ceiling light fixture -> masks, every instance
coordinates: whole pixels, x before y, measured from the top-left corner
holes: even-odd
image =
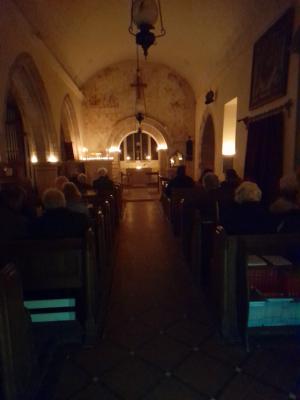
[[[160,0],[131,0],[131,20],[129,28],[129,32],[136,37],[136,44],[142,46],[144,53],[146,59],[149,47],[155,43],[156,38],[164,36],[167,33],[163,25],[161,10]],[[160,32],[156,35],[153,31],[159,17],[160,23]]]

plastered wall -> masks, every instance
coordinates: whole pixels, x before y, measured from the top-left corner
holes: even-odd
[[[135,114],[136,88],[130,85],[136,81],[136,65],[134,61],[125,61],[106,68],[100,71],[85,84],[82,89],[86,98],[83,109],[85,132],[84,145],[92,152],[106,151],[110,135],[118,121]],[[142,80],[147,85],[144,91],[146,103],[146,115],[160,122],[167,132],[167,140],[170,155],[177,150],[185,153],[185,142],[189,135],[194,139],[195,104],[195,100],[193,91],[189,84],[174,71],[166,66],[148,62],[141,65]],[[129,133],[124,131],[124,136]]]

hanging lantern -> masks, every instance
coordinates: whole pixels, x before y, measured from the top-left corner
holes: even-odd
[[[160,0],[132,0],[131,11],[131,20],[129,28],[129,32],[136,37],[136,44],[141,46],[143,49],[145,57],[147,57],[149,47],[154,44],[156,38],[163,36],[167,33],[166,32],[163,25],[161,11]],[[160,21],[160,32],[157,34],[151,31],[155,30],[155,25],[159,17]]]

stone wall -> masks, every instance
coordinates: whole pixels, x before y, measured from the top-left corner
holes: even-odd
[[[105,151],[109,143],[109,139],[116,124],[121,120],[135,114],[135,107],[136,89],[130,85],[136,81],[136,61],[125,61],[103,69],[85,83],[82,89],[85,96],[85,100],[83,108],[83,116],[85,128],[85,134],[84,145],[92,152]],[[188,83],[174,71],[164,65],[142,62],[141,67],[142,80],[148,86],[144,89],[147,116],[161,123],[167,133],[166,141],[169,147],[169,155],[177,150],[185,153],[185,142],[189,135],[194,139],[195,103],[194,92]],[[130,132],[124,132],[124,136]]]

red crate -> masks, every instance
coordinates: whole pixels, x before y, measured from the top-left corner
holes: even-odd
[[[282,279],[280,279],[280,275],[278,269],[273,268],[268,266],[269,267],[262,268],[252,267],[248,268],[248,283],[250,289],[256,289],[264,293],[282,293],[283,289]]]

